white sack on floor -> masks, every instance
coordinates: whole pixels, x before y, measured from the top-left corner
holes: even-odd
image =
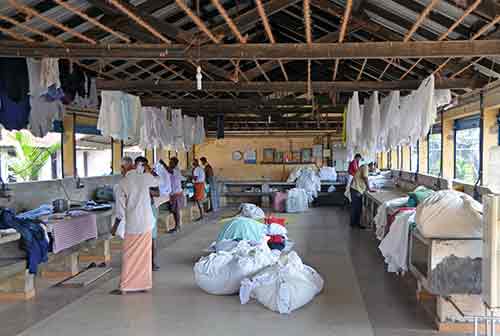
[[[320,293],[324,285],[322,277],[312,268],[304,264],[296,252],[293,251],[288,254],[281,257],[278,263],[263,270],[253,277],[242,280],[240,292],[240,300],[242,304],[246,304],[252,297],[260,303],[271,310],[283,314],[288,314],[312,301],[315,296]]]
[[[374,218],[374,222],[376,227],[376,236],[378,240],[382,240],[384,238],[387,224],[387,219],[390,212],[396,209],[404,206],[408,203],[409,197],[402,197],[398,198],[384,202],[378,207],[376,215]]]
[[[415,211],[406,211],[397,215],[394,221],[391,225],[389,232],[379,245],[379,249],[384,257],[385,258],[385,262],[388,266],[387,271],[393,273],[405,273],[408,269],[408,254],[409,232],[410,225],[414,222],[415,215]]]
[[[302,189],[306,191],[308,198],[308,202],[312,202],[316,198],[318,197],[318,192],[322,191],[321,190],[321,182],[319,177],[313,169],[307,168],[308,169],[303,169],[301,173],[296,182],[296,188]]]
[[[337,175],[336,171],[334,167],[322,167],[319,172],[319,176],[321,181],[336,181],[337,179]]]
[[[286,211],[289,213],[294,213],[303,212],[308,209],[308,197],[306,191],[302,189],[296,188],[292,188],[294,189],[289,190],[287,194]]]
[[[418,231],[425,237],[449,237],[453,238],[482,237],[482,205],[470,196],[464,193],[452,190],[442,190],[434,193],[418,205],[416,216]]]
[[[235,248],[229,251],[222,251],[217,253],[213,253],[206,257],[203,257],[195,264],[194,269],[195,282],[201,289],[210,294],[219,295],[230,295],[238,293],[241,283],[244,278],[250,277],[266,267],[273,264],[278,261],[278,256],[272,252],[266,244],[261,244],[257,246],[253,246],[249,243],[241,240]]]
[[[240,214],[241,216],[257,220],[265,218],[265,214],[263,210],[259,207],[254,204],[248,203],[242,203],[240,206]]]

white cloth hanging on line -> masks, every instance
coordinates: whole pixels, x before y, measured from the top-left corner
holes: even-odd
[[[52,86],[57,89],[61,87],[59,68],[59,58],[42,58],[41,62],[40,77],[39,82],[40,80],[40,86],[44,93],[47,92],[48,88]]]
[[[184,146],[186,150],[190,150],[194,144],[195,136],[196,119],[192,117],[188,116],[184,115],[186,116],[183,116],[183,130],[184,142]]]
[[[378,138],[379,131],[380,127],[380,107],[378,99],[378,93],[376,90],[370,97],[363,113],[363,129],[365,133],[363,141],[364,141],[364,150],[366,153],[364,154],[373,159],[377,150]]]
[[[452,101],[451,89],[443,89],[441,90],[435,90],[435,103],[437,107],[445,106],[451,103]]]
[[[391,91],[388,97],[389,99],[387,116],[386,117],[387,128],[386,139],[386,150],[388,150],[396,147],[398,144],[400,136],[400,123],[401,119],[400,100],[400,91]]]
[[[103,136],[109,136],[117,140],[126,140],[130,139],[135,141],[139,140],[141,127],[143,123],[141,102],[139,97],[119,91],[107,91],[103,90],[101,93],[101,104],[97,126]]]
[[[415,103],[420,105],[421,111],[421,124],[420,133],[418,134],[416,139],[412,139],[412,144],[416,144],[417,141],[427,136],[432,126],[436,121],[437,117],[437,107],[435,99],[435,79],[433,74],[423,81],[415,93]]]
[[[346,145],[348,154],[353,154],[353,153],[359,145],[359,141],[361,138],[361,133],[363,120],[360,107],[359,100],[359,94],[355,91],[351,99],[349,100],[346,118]]]
[[[27,62],[29,78],[30,92],[29,91],[31,109],[30,113],[28,130],[36,137],[43,137],[53,129],[53,122],[56,120],[62,120],[65,109],[61,101],[57,100],[53,101],[49,101],[45,95],[47,92],[48,87],[42,84],[42,79],[41,79],[43,71],[42,68],[43,60],[41,61],[28,57]],[[45,71],[49,71],[46,68]]]
[[[197,116],[196,119],[195,135],[194,140],[194,144],[198,144],[197,145],[201,144],[205,142],[205,137],[206,137],[204,125],[204,118],[200,116]]]
[[[143,120],[143,124],[141,128],[140,143],[140,148],[149,149],[159,147],[167,148],[172,143],[172,130],[170,124],[167,119],[167,109],[164,107],[160,108],[154,107],[143,107],[142,110]]]
[[[179,151],[185,151],[184,140],[184,131],[183,118],[181,109],[171,109],[172,132],[173,136],[173,140],[171,146],[172,150]]]

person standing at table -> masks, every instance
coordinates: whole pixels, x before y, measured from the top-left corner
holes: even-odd
[[[210,208],[211,211],[216,211],[219,207],[218,189],[215,175],[212,167],[208,162],[206,157],[201,157],[200,160],[201,164],[204,166],[206,182],[209,184]]]
[[[197,205],[200,213],[200,217],[196,220],[198,221],[203,218],[203,209],[201,203],[205,197],[205,171],[200,165],[198,159],[194,159],[192,165],[193,163],[193,172],[192,172],[194,188],[194,196],[193,198]]]
[[[117,189],[117,196],[116,200],[117,212],[117,217],[112,229],[114,235],[121,220],[124,215],[125,227],[122,258],[122,265],[120,285],[120,289],[111,293],[116,294],[124,294],[132,292],[147,291],[152,289],[152,224],[154,219],[151,207],[150,188],[158,187],[160,182],[159,177],[153,176],[152,170],[147,163],[147,159],[137,158],[134,166],[127,168],[125,177],[121,180]]]
[[[352,181],[350,189],[351,199],[351,214],[350,223],[351,227],[355,228],[366,229],[361,223],[361,219],[363,203],[363,194],[367,191],[373,192],[369,185],[369,179],[368,181],[369,171],[369,166],[371,166],[371,163],[369,164],[362,162],[359,168],[356,172]]]
[[[178,166],[179,161],[176,157],[172,157],[169,161],[168,171],[170,179],[171,184],[170,205],[170,209],[174,216],[175,228],[169,231],[169,233],[174,233],[181,230],[180,213],[182,207],[184,203],[184,196],[182,188],[182,176]]]

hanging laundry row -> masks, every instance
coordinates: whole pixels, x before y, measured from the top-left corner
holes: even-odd
[[[103,90],[101,93],[101,103],[97,125],[97,129],[100,130],[102,135],[108,137],[118,140],[126,140],[131,139],[138,142],[141,132],[141,128],[143,124],[143,117],[141,101],[139,97],[120,91],[107,91]]]
[[[378,91],[372,94],[365,105],[360,105],[358,92],[354,92],[348,104],[346,119],[346,144],[350,157],[355,152],[360,152],[369,158],[374,157],[376,153],[393,149],[401,145],[415,145],[419,139],[424,138],[430,130],[437,117],[437,108],[451,103],[451,90],[435,90],[435,80],[433,74],[422,81],[418,89],[401,98],[399,91],[393,91],[379,102]]]
[[[178,151],[184,151],[189,150],[195,145],[203,143],[205,139],[204,121],[203,117],[193,117],[182,115],[181,109],[171,109],[164,107],[160,108],[152,107],[143,107],[144,123],[141,129],[140,146],[143,148],[148,148],[160,147],[171,150]]]
[[[69,105],[84,108],[96,108],[98,104],[97,92],[95,78],[92,78],[78,66],[56,58],[0,58],[0,125],[8,130],[14,130],[29,129],[34,136],[43,137],[51,131],[55,120],[61,120],[65,109],[64,105]]]

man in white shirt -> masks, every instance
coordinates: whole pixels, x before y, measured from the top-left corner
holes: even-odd
[[[152,232],[153,214],[151,208],[150,188],[159,186],[160,179],[151,174],[152,171],[148,164],[141,164],[137,165],[138,160],[136,160],[136,168],[129,167],[124,177],[120,182],[117,191],[116,208],[117,206],[117,216],[111,232],[115,233],[121,220],[118,216],[125,216],[125,227],[122,258],[122,266],[120,286],[120,290],[113,292],[121,294],[140,291],[149,291],[152,287]]]
[[[203,201],[205,197],[205,173],[204,169],[200,165],[198,159],[194,159],[192,164],[193,166],[193,172],[192,174],[193,178],[194,190],[194,194],[193,198],[197,205],[199,210],[200,216],[197,220],[201,220],[203,217],[203,210],[201,205],[201,201]]]
[[[175,224],[175,228],[169,231],[169,233],[174,233],[181,230],[180,212],[182,207],[184,207],[184,196],[182,188],[182,180],[183,178],[180,171],[178,167],[179,160],[175,157],[171,157],[169,161],[168,171],[170,179],[171,184],[170,205],[170,209],[174,216]]]

